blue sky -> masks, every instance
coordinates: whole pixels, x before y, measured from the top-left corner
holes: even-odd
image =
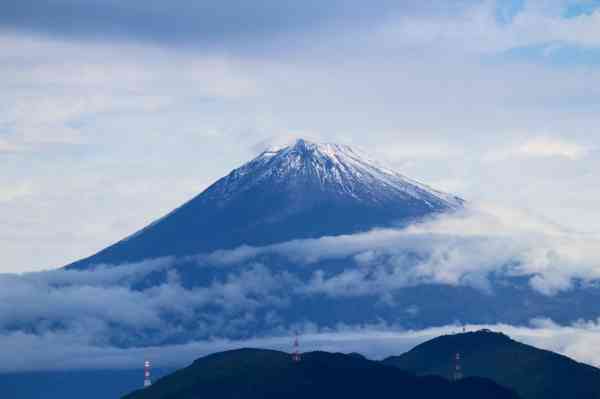
[[[195,195],[231,169],[255,156],[262,146],[300,136],[362,147],[407,175],[474,201],[524,209],[577,231],[600,235],[599,136],[600,72],[600,5],[598,1],[553,0],[493,1],[372,1],[345,0],[290,2],[268,0],[249,3],[242,1],[142,1],[56,0],[51,1],[15,0],[0,3],[0,220],[1,271],[23,271],[57,267],[87,255],[135,231]]]

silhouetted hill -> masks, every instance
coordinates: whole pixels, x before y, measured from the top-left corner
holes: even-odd
[[[315,352],[304,354],[300,363],[294,363],[289,354],[270,350],[242,349],[215,354],[199,359],[190,366],[161,379],[149,388],[137,391],[124,398],[129,399],[189,399],[202,397],[223,399],[234,398],[254,399],[337,398],[379,398],[398,397],[427,399],[432,398],[459,398],[514,399],[519,398],[515,393],[487,379],[471,378],[453,384],[440,376],[417,377],[396,368],[352,355]]]
[[[482,331],[442,336],[421,344],[403,355],[386,359],[382,363],[397,367],[405,371],[411,371],[419,375],[436,375],[448,377],[452,373],[455,354],[460,351],[462,368],[465,376],[477,376],[491,379],[504,386],[515,389],[525,399],[576,399],[600,398],[600,369],[577,362],[567,357],[520,343],[502,334],[484,330]]]

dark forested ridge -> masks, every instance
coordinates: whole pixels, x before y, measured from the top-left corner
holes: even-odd
[[[460,352],[462,370],[465,376],[477,376],[491,379],[504,386],[515,389],[525,399],[585,399],[600,398],[600,369],[577,362],[567,357],[520,343],[503,334],[484,330],[476,332],[442,336],[421,344],[403,355],[386,359],[383,363],[419,375],[436,375],[448,377],[452,373],[455,353]]]
[[[277,351],[253,349],[242,349],[215,354],[199,359],[190,366],[165,377],[149,388],[127,395],[124,399],[189,399],[203,397],[226,399],[231,398],[260,399],[299,398],[378,398],[399,397],[429,399],[438,398],[455,398],[518,399],[518,394],[487,379],[469,378],[454,383],[437,376],[418,377],[398,369],[354,355],[314,352],[303,354],[301,362],[293,362],[289,354]]]
[[[413,398],[485,398],[560,399],[564,398],[593,399],[600,398],[600,370],[591,366],[576,362],[564,356],[517,342],[505,335],[488,331],[441,336],[422,344],[405,354],[380,361],[371,361],[357,353],[343,354],[312,352],[303,354],[301,362],[294,363],[289,354],[277,351],[256,349],[243,349],[217,353],[196,360],[192,365],[170,374],[165,370],[155,368],[152,372],[155,383],[148,389],[132,391],[142,386],[142,370],[67,371],[0,374],[0,390],[3,398],[37,399],[42,391],[45,397],[68,398],[182,399],[202,397],[251,399],[256,398],[372,398],[398,396]],[[461,355],[461,366],[465,378],[457,382],[449,382],[454,366],[454,357],[458,351]]]

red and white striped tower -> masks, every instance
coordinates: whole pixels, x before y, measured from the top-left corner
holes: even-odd
[[[455,358],[455,363],[454,367],[453,380],[457,381],[463,378],[463,376],[461,364],[461,357],[460,353],[456,353]]]
[[[299,343],[298,334],[296,334],[294,342],[294,350],[292,354],[292,360],[295,362],[300,362],[301,358],[301,356],[299,350]]]
[[[144,387],[149,387],[151,384],[151,377],[150,373],[151,367],[151,362],[147,360],[144,363]]]

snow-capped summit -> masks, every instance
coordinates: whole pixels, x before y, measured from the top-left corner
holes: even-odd
[[[226,198],[228,192],[234,192],[268,180],[272,183],[283,184],[290,181],[301,182],[328,193],[351,197],[362,202],[382,203],[400,197],[422,201],[432,209],[446,208],[455,209],[462,207],[464,201],[457,197],[446,194],[410,179],[391,169],[384,166],[364,153],[348,146],[328,143],[322,144],[299,139],[294,144],[283,148],[267,150],[252,161],[233,171],[227,178],[227,183],[219,194]]]
[[[161,256],[203,253],[245,245],[261,246],[289,240],[355,233],[375,228],[406,224],[435,213],[453,211],[462,207],[464,201],[457,197],[443,193],[403,176],[359,151],[344,145],[315,143],[300,139],[289,146],[265,151],[257,157],[219,180],[202,193],[169,214],[136,233],[91,257],[75,263],[75,268],[100,263],[116,264]]]

